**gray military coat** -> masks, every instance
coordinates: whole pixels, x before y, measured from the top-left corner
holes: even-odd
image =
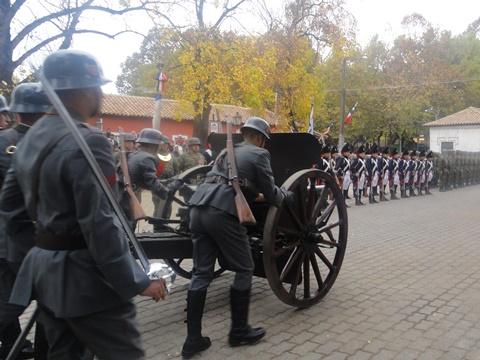
[[[6,177],[0,206],[3,212],[18,215],[7,217],[6,232],[14,242],[21,229],[19,221],[34,218],[36,235],[44,234],[66,238],[83,238],[87,248],[70,251],[50,251],[35,246],[28,252],[19,271],[10,302],[20,305],[28,305],[34,288],[38,302],[50,310],[58,317],[72,317],[81,316],[105,310],[126,302],[149,286],[149,279],[136,263],[129,250],[128,242],[119,222],[79,148],[60,118],[55,115],[48,115],[39,120],[25,136],[13,158],[12,167]],[[78,122],[78,127],[111,185],[116,183],[115,168],[111,146],[108,140],[101,132],[84,124],[79,116],[72,114]]]

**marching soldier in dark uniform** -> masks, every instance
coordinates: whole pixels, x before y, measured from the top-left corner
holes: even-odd
[[[417,176],[415,185],[417,189],[417,195],[422,196],[423,196],[423,192],[424,170],[424,163],[423,161],[425,157],[425,152],[421,151],[418,156],[416,160],[416,166]]]
[[[349,199],[348,192],[351,180],[350,165],[350,160],[349,158],[351,150],[350,145],[346,144],[341,148],[341,156],[337,157],[336,166],[335,165],[336,172],[341,188],[343,191],[343,195],[345,200]]]
[[[390,194],[390,199],[393,200],[399,200],[399,199],[396,195],[396,191],[399,183],[398,168],[398,153],[397,151],[394,147],[390,152],[390,157],[388,161],[388,179]]]
[[[387,184],[388,178],[388,165],[387,156],[389,151],[389,147],[385,147],[380,155],[377,160],[377,165],[379,180],[379,187],[380,201],[388,201],[388,200],[385,196],[385,189]]]
[[[192,233],[194,270],[188,293],[187,324],[188,334],[182,350],[183,358],[189,358],[210,346],[210,339],[201,335],[201,322],[207,289],[212,279],[215,261],[219,253],[226,262],[227,267],[236,273],[230,293],[232,323],[228,341],[231,346],[248,345],[258,342],[265,334],[265,330],[261,328],[252,328],[248,323],[248,312],[250,299],[251,283],[254,266],[246,228],[239,223],[234,202],[235,192],[229,183],[227,152],[223,150],[217,158],[204,183],[200,185],[190,200],[190,229]],[[247,120],[241,130],[245,142],[235,145],[235,158],[238,170],[238,176],[247,187],[245,195],[248,202],[252,204],[258,194],[262,194],[266,202],[275,205],[281,204],[285,194],[275,185],[270,164],[270,154],[264,147],[265,142],[269,137],[269,124],[264,120],[256,116]]]
[[[6,232],[13,238],[29,227],[36,244],[27,254],[20,269],[9,302],[26,307],[31,299],[34,290],[41,313],[40,318],[48,338],[50,359],[83,359],[87,348],[101,359],[144,359],[144,354],[135,320],[135,307],[131,299],[139,294],[159,300],[166,295],[163,281],[151,281],[140,268],[131,254],[124,232],[73,137],[61,118],[55,113],[43,117],[28,131],[15,154],[2,191],[2,211],[10,210],[17,215],[6,221]],[[91,149],[107,180],[113,187],[116,183],[116,174],[111,145],[103,133],[87,125],[86,119],[98,113],[102,96],[101,86],[106,82],[99,64],[91,55],[80,51],[62,50],[47,57],[43,65],[44,74],[77,123],[78,129]],[[35,221],[35,236],[31,227],[31,220]]]
[[[409,197],[413,197],[417,196],[414,190],[414,186],[416,178],[416,150],[415,152],[414,150],[409,152],[409,158],[407,170],[408,172],[408,179]]]
[[[365,148],[362,144],[357,150],[356,154],[356,158],[352,161],[351,168],[351,173],[353,184],[353,188],[355,200],[355,205],[363,205],[365,204],[361,201],[363,188],[364,188],[366,167],[364,158],[365,156]]]
[[[425,187],[424,187],[426,196],[427,195],[432,195],[432,194],[429,189],[430,189],[430,182],[432,181],[434,173],[433,164],[433,152],[429,150],[426,154],[425,166],[424,170],[425,174]]]
[[[369,204],[377,203],[375,196],[378,195],[377,189],[378,187],[378,173],[377,169],[378,169],[377,165],[378,159],[378,148],[376,144],[373,144],[368,151],[370,155],[365,161],[366,170],[367,178],[367,183],[369,194]]]
[[[50,107],[48,100],[42,92],[38,83],[24,83],[19,85],[13,90],[10,111],[14,114],[17,125],[13,127],[0,132],[0,185],[4,180],[17,146],[25,134],[30,128]],[[0,340],[2,344],[0,351],[0,359],[4,359],[7,355],[21,331],[18,317],[23,312],[24,308],[8,304],[9,297],[16,277],[16,273],[25,254],[25,250],[19,254],[15,254],[15,248],[10,242],[4,228],[5,216],[11,215],[0,212],[0,253],[0,314]],[[48,347],[41,326],[37,323],[35,339],[35,359],[46,359]],[[24,359],[33,358],[33,350],[28,340],[22,350],[20,357]]]
[[[331,167],[331,148],[327,145],[323,146],[322,146],[320,153],[321,155],[320,162],[319,160],[317,164],[315,164],[315,168],[316,168],[329,174],[335,178],[335,174],[332,168]]]
[[[8,113],[9,115],[9,109],[7,103],[7,102],[4,96],[0,95],[0,130],[7,129],[8,125],[10,119]]]
[[[399,177],[400,187],[401,198],[408,198],[408,196],[406,192],[406,187],[408,183],[408,168],[409,154],[408,150],[404,150],[398,163],[398,173]]]

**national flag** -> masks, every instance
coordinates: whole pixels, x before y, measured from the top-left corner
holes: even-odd
[[[312,103],[311,108],[311,110],[309,120],[309,127],[307,131],[310,134],[314,135],[314,107]]]
[[[355,104],[349,112],[347,116],[344,119],[344,124],[349,125],[352,123],[353,114],[355,113],[358,102],[355,103]]]

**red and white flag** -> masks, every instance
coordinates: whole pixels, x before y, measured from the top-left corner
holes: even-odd
[[[353,114],[355,113],[358,102],[356,102],[354,106],[351,109],[347,115],[344,119],[344,124],[349,125],[352,123]]]

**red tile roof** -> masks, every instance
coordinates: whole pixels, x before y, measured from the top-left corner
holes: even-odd
[[[152,118],[155,110],[155,100],[150,97],[133,96],[127,95],[105,94],[103,100],[101,114],[128,117],[141,117]],[[241,117],[242,124],[249,116],[258,115],[264,117],[271,125],[276,125],[278,122],[273,113],[267,110],[264,114],[259,114],[252,109],[233,105],[219,104],[212,104],[212,109],[209,119],[212,121],[218,121],[219,117],[223,122],[226,116],[230,120],[238,113]],[[161,99],[161,108],[162,118],[189,120],[193,120],[194,115],[191,107],[191,103],[168,99]]]
[[[478,125],[480,125],[480,109],[473,107],[468,107],[468,108],[434,121],[423,124],[427,127],[450,126]]]

